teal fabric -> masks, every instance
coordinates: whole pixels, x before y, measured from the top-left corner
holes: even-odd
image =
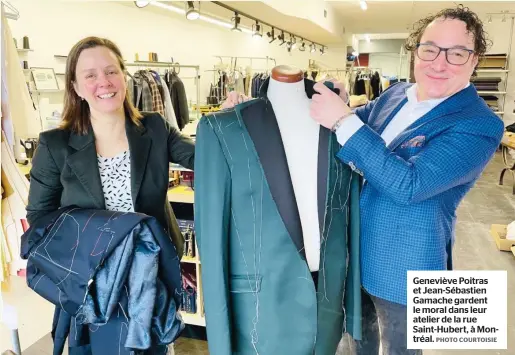
[[[347,331],[358,340],[361,336],[361,323],[359,256],[359,177],[335,157],[340,148],[334,135],[330,134],[323,156],[327,156],[327,181],[324,201],[320,201],[322,208],[322,237],[318,289],[317,293],[302,249],[298,249],[287,226],[291,222],[282,219],[289,214],[277,207],[286,201],[275,201],[270,186],[278,182],[269,180],[274,173],[263,168],[262,161],[247,127],[250,121],[256,124],[268,114],[275,119],[271,105],[265,98],[258,98],[224,111],[203,117],[198,124],[195,157],[195,223],[200,257],[209,351],[211,355],[244,354],[279,354],[283,355],[334,354],[343,333]],[[266,154],[277,154],[278,159],[285,153],[280,149]]]

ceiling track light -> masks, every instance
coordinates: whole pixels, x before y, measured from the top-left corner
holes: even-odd
[[[198,3],[198,9],[199,10],[195,9],[194,2],[192,1],[186,1],[187,8],[186,11],[186,18],[189,20],[195,20],[199,19],[200,15],[200,0]]]
[[[273,26],[271,29],[271,31],[267,32],[267,36],[270,38],[271,38],[269,42],[270,43],[274,42],[276,40]]]
[[[322,56],[323,55],[325,54],[325,50],[323,46],[320,48],[320,52]]]
[[[138,1],[134,1],[135,5],[139,8],[143,8],[150,4],[151,1],[149,0],[136,0]]]
[[[254,37],[262,37],[263,35],[261,30],[261,26],[257,20],[256,21],[255,25],[252,26],[253,36]]]
[[[241,28],[238,27],[239,23],[240,25],[241,18],[239,17],[237,12],[235,12],[235,15],[233,19],[234,24],[234,28],[233,26],[232,31],[238,32],[242,32]]]
[[[303,39],[301,39],[302,42],[300,48],[299,46],[299,51],[305,52],[304,51],[306,50],[305,45],[305,43]]]
[[[278,39],[282,42],[278,45],[281,46],[285,43],[285,40],[284,31],[281,31],[281,33],[278,37]]]
[[[291,49],[295,49],[297,45],[296,44],[296,39],[294,35],[293,37],[290,33],[290,37]]]
[[[313,42],[310,46],[310,52],[313,53],[316,51],[316,47],[314,43]]]

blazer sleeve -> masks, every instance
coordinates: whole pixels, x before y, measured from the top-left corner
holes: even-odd
[[[475,127],[476,133],[469,129],[457,127],[441,134],[430,140],[419,153],[406,160],[387,148],[383,139],[367,125],[360,128],[339,151],[337,155],[341,160],[350,165],[354,164],[357,170],[361,170],[365,179],[375,188],[388,196],[399,204],[406,205],[417,203],[430,198],[454,187],[471,181],[480,174],[492,157],[501,140],[504,128],[501,121],[493,122],[485,119],[483,124],[474,120],[466,123]],[[481,132],[482,127],[491,131],[487,133]],[[487,128],[489,123],[495,128]]]
[[[60,179],[60,171],[52,155],[47,143],[45,136],[41,134],[39,138],[39,143],[34,155],[30,172],[30,184],[28,202],[26,209],[27,213],[27,219],[30,225],[34,224],[36,220],[46,214],[57,210],[60,206],[61,193],[63,188]]]
[[[165,124],[168,130],[168,139],[167,143],[168,147],[169,162],[176,163],[188,169],[194,169],[195,143],[188,137],[184,135],[176,128],[172,126],[165,122]]]
[[[231,210],[230,206],[231,196],[231,183],[230,170],[227,164],[221,145],[209,118],[200,120],[197,130],[197,135],[195,169],[195,201],[194,205],[195,213],[195,227],[200,259],[202,266],[202,277],[204,293],[209,296],[204,298],[206,314],[207,335],[209,344],[209,352],[213,355],[224,355],[233,353],[231,346],[231,326],[229,282],[229,263],[228,259],[229,237],[228,239]]]

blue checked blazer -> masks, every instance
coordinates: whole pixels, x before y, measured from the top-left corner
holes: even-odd
[[[360,251],[362,285],[366,291],[375,296],[401,304],[407,304],[407,270],[444,270],[453,268],[451,252],[453,243],[457,206],[478,178],[500,144],[504,130],[504,125],[479,96],[473,85],[457,93],[441,103],[406,129],[387,146],[380,135],[394,116],[407,101],[406,91],[412,84],[400,83],[385,90],[379,98],[356,110],[356,114],[365,124],[341,148],[337,156],[365,178],[360,201],[361,219],[361,247]]]

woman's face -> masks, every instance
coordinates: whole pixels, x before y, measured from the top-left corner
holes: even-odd
[[[76,68],[74,87],[77,94],[88,102],[91,115],[100,114],[111,114],[121,110],[123,113],[123,105],[126,93],[126,86],[125,75],[122,71],[118,60],[115,54],[109,48],[102,46],[96,47],[83,50],[79,56]]]

